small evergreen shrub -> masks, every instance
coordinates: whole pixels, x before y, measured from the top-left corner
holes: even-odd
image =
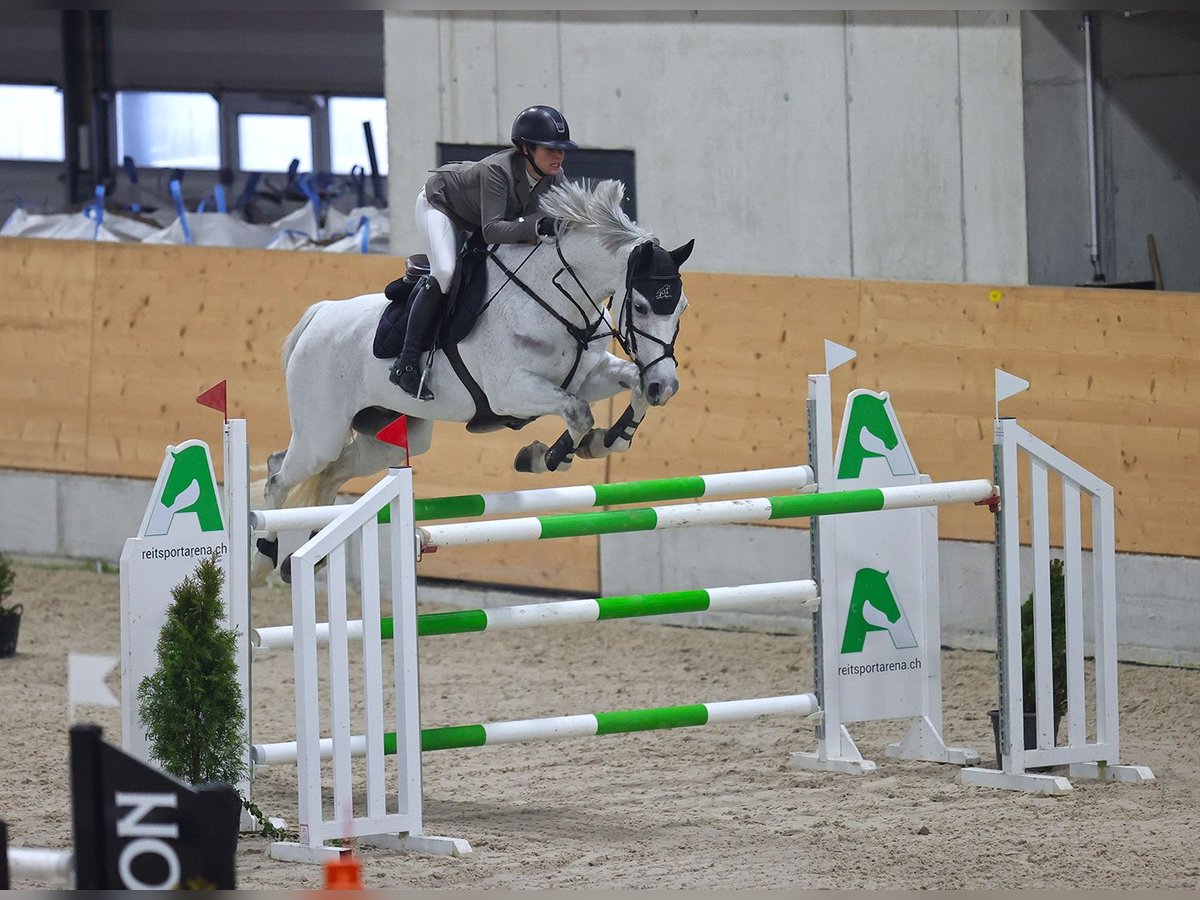
[[[173,601],[157,643],[158,666],[138,687],[139,712],[147,734],[150,754],[166,771],[193,784],[215,781],[235,784],[244,773],[243,755],[248,740],[237,668],[237,633],[224,627],[221,593],[225,575],[213,556],[202,561],[194,572],[172,590]]]
[[[10,562],[4,555],[0,553],[0,616],[19,615],[20,609],[16,606],[7,608],[3,604],[5,599],[12,593],[15,580],[15,572]]]
[[[1053,714],[1056,720],[1065,714],[1067,706],[1067,695],[1065,643],[1065,578],[1062,559],[1052,559],[1050,563],[1050,575],[1053,693]],[[1021,606],[1023,701],[1025,714],[1034,713],[1036,708],[1036,682],[1034,652],[1033,593]]]

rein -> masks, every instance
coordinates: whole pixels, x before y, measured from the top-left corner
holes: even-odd
[[[665,359],[675,360],[675,343],[679,333],[679,322],[669,343],[638,328],[634,323],[631,308],[634,278],[632,253],[627,265],[625,293],[616,330],[610,329],[607,334],[599,333],[599,329],[612,305],[612,297],[604,304],[597,304],[563,254],[560,242],[556,239],[554,247],[562,266],[551,279],[555,287],[580,313],[586,323],[586,327],[576,325],[562,315],[504,265],[495,252],[497,245],[490,247],[487,252],[492,261],[507,277],[563,326],[567,332],[576,342],[575,358],[568,374],[560,386],[565,389],[576,373],[584,351],[589,344],[599,338],[612,337],[636,366],[641,378],[654,365]],[[593,321],[588,312],[559,281],[564,273],[568,274],[591,304],[597,315]],[[660,345],[664,351],[649,363],[642,363],[637,352],[639,336]],[[636,280],[673,282],[679,276],[645,275]],[[540,244],[523,260],[517,271],[540,249]]]
[[[495,253],[496,244],[488,250],[488,255],[497,267],[506,275],[507,279],[518,286],[535,302],[560,323],[576,343],[575,356],[571,368],[559,387],[565,389],[577,372],[584,351],[590,343],[599,337],[608,336],[596,334],[600,326],[604,322],[605,308],[591,300],[593,308],[600,315],[593,321],[587,312],[557,280],[566,270],[590,300],[590,296],[563,256],[557,240],[554,246],[564,266],[552,278],[553,283],[581,314],[586,326],[576,325],[562,315],[516,275],[516,271],[510,271]],[[523,266],[541,246],[535,247],[521,264]],[[617,340],[625,346],[618,335]]]

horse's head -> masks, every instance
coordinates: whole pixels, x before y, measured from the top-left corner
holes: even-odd
[[[617,329],[621,341],[638,369],[644,396],[653,407],[665,404],[678,390],[674,344],[679,331],[679,320],[688,302],[683,290],[680,268],[693,249],[693,240],[669,252],[649,239],[636,246],[628,259],[624,299],[620,308]]]
[[[650,405],[664,405],[678,389],[674,348],[680,316],[687,305],[679,270],[694,246],[692,241],[670,252],[662,248],[653,234],[630,219],[621,207],[625,187],[619,180],[604,180],[590,187],[570,182],[551,188],[540,201],[544,212],[561,221],[559,256],[593,305],[612,295],[616,336],[638,369],[641,392]],[[570,295],[560,282],[555,282],[561,292]]]

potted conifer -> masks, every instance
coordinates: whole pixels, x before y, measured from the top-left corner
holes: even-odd
[[[139,716],[144,724],[151,755],[167,772],[193,784],[215,781],[236,784],[243,772],[242,754],[246,742],[245,719],[236,663],[236,632],[223,626],[221,591],[225,575],[213,556],[206,559],[172,591],[173,600],[157,643],[158,667],[138,685]]]
[[[151,756],[169,773],[194,784],[215,781],[235,784],[245,772],[242,755],[247,741],[245,715],[236,662],[237,631],[224,627],[224,609],[221,597],[225,576],[214,555],[201,561],[195,571],[172,590],[173,600],[157,643],[158,666],[138,687],[139,715],[145,728]],[[264,837],[283,838],[282,820],[269,818],[251,801],[244,796],[240,799]]]
[[[15,579],[15,571],[7,558],[0,553],[0,658],[15,656],[23,605],[19,603],[6,607],[3,602],[12,592]]]
[[[1066,713],[1067,703],[1065,636],[1065,576],[1062,559],[1051,559],[1050,564],[1051,641],[1053,684],[1052,696],[1054,731],[1056,736],[1062,716]],[[1032,592],[1021,606],[1022,671],[1022,694],[1024,715],[1023,730],[1025,749],[1035,749],[1037,745],[1036,710],[1037,698],[1034,639],[1033,597]],[[1001,762],[999,710],[988,710],[994,731],[997,765]]]

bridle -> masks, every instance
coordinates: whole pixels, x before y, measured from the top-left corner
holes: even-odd
[[[600,327],[609,317],[614,297],[598,303],[584,285],[575,270],[563,255],[560,241],[556,238],[554,248],[562,265],[551,280],[554,285],[580,313],[585,325],[580,327],[562,315],[518,277],[517,273],[542,246],[538,243],[515,270],[509,270],[496,254],[497,244],[487,248],[488,256],[505,275],[556,320],[576,342],[575,360],[560,387],[565,388],[575,376],[584,351],[593,341],[613,337],[637,368],[641,380],[650,368],[667,358],[677,363],[674,344],[679,334],[678,320],[670,342],[665,341],[637,327],[632,311],[632,296],[636,282],[663,283],[661,287],[648,294],[655,315],[667,315],[674,311],[681,297],[682,283],[677,271],[673,274],[652,274],[634,275],[634,264],[642,244],[630,254],[626,269],[625,290],[616,330],[600,331]],[[662,352],[649,363],[643,363],[638,354],[638,337],[654,342],[662,348]],[[560,281],[565,274],[576,284],[592,308],[588,311]],[[502,284],[487,301],[486,308],[502,288]],[[662,298],[657,296],[667,288]],[[666,299],[672,300],[668,308]]]

